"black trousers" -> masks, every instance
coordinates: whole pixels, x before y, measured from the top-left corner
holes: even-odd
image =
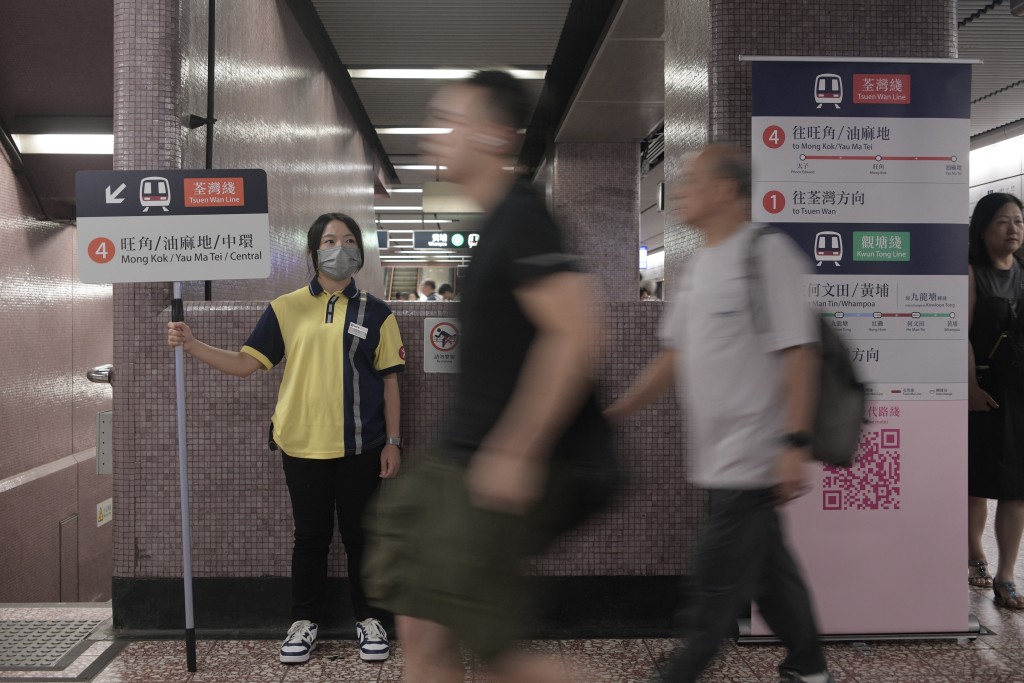
[[[688,683],[695,682],[716,653],[722,641],[734,631],[736,619],[752,600],[756,602],[763,617],[788,650],[788,655],[780,666],[780,673],[814,674],[826,670],[827,666],[820,643],[808,591],[786,546],[775,506],[773,490],[716,490],[709,490],[709,519],[698,544],[696,558],[696,594],[685,614],[686,645],[674,655],[663,675],[667,683]]]
[[[294,521],[294,543],[292,557],[292,620],[308,620],[319,623],[327,584],[328,554],[333,537],[335,511],[347,558],[347,566],[353,612],[357,621],[372,617],[387,621],[389,615],[368,606],[363,584],[362,570],[365,541],[363,518],[369,503],[380,484],[380,456],[382,447],[358,455],[326,460],[298,458],[282,453],[283,466],[290,495]]]

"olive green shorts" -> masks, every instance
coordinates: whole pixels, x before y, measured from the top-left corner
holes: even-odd
[[[528,514],[520,516],[479,509],[470,503],[465,485],[466,466],[456,460],[425,455],[382,494],[376,518],[369,521],[370,540],[363,573],[368,597],[372,605],[402,615],[424,619],[446,626],[480,658],[487,662],[510,648],[516,638],[521,637],[524,620],[532,611],[534,601],[519,575],[520,563],[528,556],[539,552],[563,531],[579,523],[565,506],[574,507],[572,492],[564,490],[570,480],[557,465],[552,468],[543,500]]]

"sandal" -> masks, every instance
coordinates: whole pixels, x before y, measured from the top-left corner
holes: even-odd
[[[994,592],[994,601],[997,606],[1009,609],[1019,610],[1024,609],[1024,598],[1017,593],[1014,583],[1007,581],[1001,581],[999,582],[994,582],[993,588]]]
[[[969,560],[969,575],[968,579],[969,585],[976,587],[988,588],[993,586],[993,580],[987,571],[987,560]]]

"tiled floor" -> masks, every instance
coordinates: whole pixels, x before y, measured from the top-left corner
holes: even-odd
[[[198,651],[198,673],[186,672],[184,646],[176,641],[131,642],[103,672],[93,679],[94,683],[256,683],[281,682],[398,683],[401,679],[401,647],[395,644],[393,657],[383,664],[370,664],[359,660],[353,641],[324,641],[308,664],[287,666],[277,663],[277,641],[221,641],[202,643]],[[873,645],[863,652],[848,644],[826,645],[828,661],[838,683],[1006,683],[1024,681],[1024,655],[1020,630],[1024,625],[1024,619],[1017,615],[1000,619],[1015,636],[998,642],[981,639],[969,644],[918,642]],[[632,640],[540,641],[530,643],[564,662],[576,683],[643,683],[676,645],[669,639]],[[709,682],[734,683],[774,683],[777,679],[775,668],[784,651],[777,646],[728,644],[702,680]],[[466,682],[485,683],[491,680],[485,673],[467,666]]]
[[[394,643],[392,657],[380,665],[360,661],[354,641],[322,641],[308,664],[285,666],[277,662],[278,641],[200,641],[197,650],[198,671],[193,674],[186,671],[184,645],[179,641],[111,642],[112,633],[94,634],[88,651],[64,672],[28,672],[0,671],[0,683],[11,681],[83,680],[89,666],[123,647],[117,656],[91,679],[94,683],[400,683],[403,659],[400,644]],[[1001,610],[993,605],[990,590],[971,589],[971,611],[993,634],[960,644],[950,641],[919,641],[872,644],[857,647],[851,644],[828,644],[825,652],[837,683],[1024,683],[1024,614]],[[632,640],[587,640],[533,641],[525,644],[529,649],[548,654],[565,664],[576,683],[644,683],[677,645],[670,639],[636,639]],[[739,645],[728,643],[702,679],[710,683],[776,683],[776,668],[784,653],[780,647],[761,645]],[[91,617],[106,606],[78,608],[43,606],[0,606],[0,620],[31,619],[79,619]],[[466,683],[487,683],[491,680],[482,671],[475,671],[467,660]],[[990,561],[996,558],[991,528],[985,538]],[[1018,561],[1018,583],[1024,583],[1024,561]]]

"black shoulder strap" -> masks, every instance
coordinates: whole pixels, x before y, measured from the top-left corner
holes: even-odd
[[[769,226],[761,226],[754,229],[750,239],[746,259],[746,273],[749,303],[751,307],[751,313],[755,332],[760,336],[770,330],[769,321],[766,317],[767,308],[763,293],[761,267],[757,249],[757,245],[761,237],[767,234],[776,234],[777,230]]]

